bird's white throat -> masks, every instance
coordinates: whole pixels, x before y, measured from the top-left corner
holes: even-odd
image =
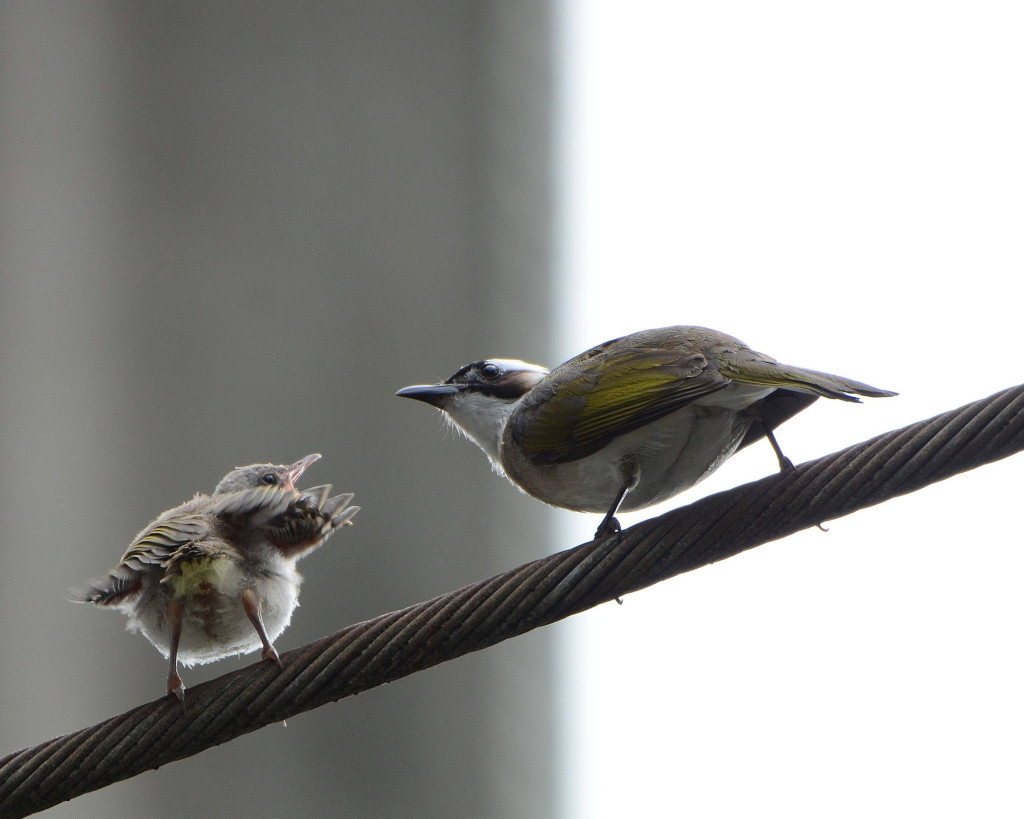
[[[499,456],[503,432],[510,416],[519,402],[499,399],[473,391],[467,391],[457,396],[445,409],[445,416],[452,425],[480,447],[487,455],[496,471],[503,473]]]

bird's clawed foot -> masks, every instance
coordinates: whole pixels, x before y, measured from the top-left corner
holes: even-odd
[[[264,647],[262,654],[263,661],[269,660],[276,664],[279,669],[283,669],[283,664],[275,647],[271,644]]]
[[[184,694],[185,688],[180,677],[174,669],[168,674],[167,687],[168,695],[176,698],[184,707]]]
[[[179,600],[172,600],[167,603],[167,615],[170,631],[170,640],[168,657],[169,663],[168,684],[167,682],[168,694],[177,698],[184,709],[184,692],[185,688],[177,672],[177,657],[183,622],[183,603]]]
[[[600,540],[606,537],[617,534],[621,531],[621,527],[618,521],[613,515],[609,514],[602,521],[595,532],[594,541]]]
[[[779,464],[780,472],[795,472],[796,468],[790,459],[784,455],[771,427],[766,421],[762,421],[765,431],[765,435],[777,457]]]
[[[604,518],[595,533],[594,542],[610,536],[615,535],[621,532],[621,527],[615,516],[628,492],[637,486],[640,476],[639,467],[635,459],[631,456],[626,456],[618,466],[621,473],[622,485],[610,506]]]

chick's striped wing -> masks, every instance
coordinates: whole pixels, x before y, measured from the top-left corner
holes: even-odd
[[[232,527],[248,530],[249,535],[261,534],[285,556],[295,556],[316,548],[339,527],[348,524],[359,508],[349,505],[354,495],[346,494],[328,498],[331,486],[325,485],[298,492],[272,487],[260,487],[231,494],[213,508],[212,513]]]
[[[610,347],[587,352],[556,369],[525,397],[510,419],[510,433],[535,464],[548,464],[570,462],[593,454],[621,435],[648,424],[728,385],[730,380],[708,366],[704,354],[659,348],[621,349]]]
[[[299,496],[298,492],[274,486],[262,486],[225,494],[211,507],[210,514],[235,527],[258,529],[266,527],[268,523],[288,509]]]
[[[158,570],[162,575],[163,569],[178,550],[190,543],[200,541],[210,534],[209,523],[199,514],[179,514],[157,519],[138,536],[125,553],[120,562],[104,579],[91,582],[87,588],[72,593],[77,602],[91,602],[98,605],[118,606],[142,590],[143,576],[148,572]]]

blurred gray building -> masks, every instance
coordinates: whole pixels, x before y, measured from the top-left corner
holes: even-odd
[[[436,595],[551,552],[543,508],[496,480],[476,448],[452,438],[425,408],[392,397],[398,387],[442,377],[476,357],[504,354],[549,361],[551,206],[551,10],[546,2],[3,2],[0,11],[0,505],[0,754],[100,721],[164,692],[165,662],[144,639],[123,633],[124,617],[66,603],[66,589],[110,569],[137,530],[158,512],[212,486],[234,465],[324,453],[306,480],[355,492],[363,509],[354,525],[304,562],[303,606],[278,644],[283,651],[360,620]],[[149,816],[544,817],[554,813],[551,628],[330,706],[56,808],[53,817]],[[184,671],[187,686],[256,660],[255,656]]]

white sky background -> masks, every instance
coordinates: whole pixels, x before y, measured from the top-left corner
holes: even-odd
[[[1024,382],[1020,284],[1024,268],[1024,6],[1016,3],[589,2],[565,0],[561,9],[562,319],[559,360],[619,334],[670,324],[703,324],[732,334],[781,361],[846,375],[902,394],[857,405],[822,400],[779,429],[780,445],[796,464]],[[837,521],[672,580],[572,619],[564,647],[564,708],[569,721],[562,813],[571,819],[678,816],[1018,816],[1024,814],[1024,670],[1021,665],[1024,565],[1020,516],[1024,457],[1016,457]],[[764,476],[778,467],[766,442],[748,449],[669,507]],[[600,517],[562,512],[561,542],[587,541]],[[661,510],[619,516],[627,526]]]

